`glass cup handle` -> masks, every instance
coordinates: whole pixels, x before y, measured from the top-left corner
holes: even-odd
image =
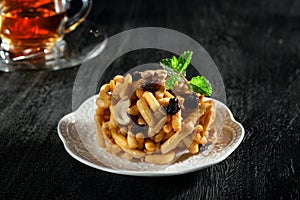
[[[77,26],[83,22],[91,10],[92,6],[92,0],[82,0],[82,6],[78,13],[76,14],[72,17],[66,20],[65,25],[63,31],[64,33],[68,33],[75,29]]]

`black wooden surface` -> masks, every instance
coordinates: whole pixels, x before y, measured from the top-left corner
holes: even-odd
[[[226,1],[148,1],[134,0],[118,1],[114,0],[106,1],[94,0],[94,7],[88,19],[103,25],[110,36],[127,29],[145,26],[154,26],[170,28],[189,35],[205,47],[216,63],[223,77],[227,94],[227,103],[237,120],[243,124],[246,130],[244,140],[238,149],[226,160],[212,167],[193,173],[172,177],[152,178],[134,177],[111,174],[88,167],[72,158],[65,150],[58,136],[56,128],[60,118],[71,111],[72,89],[78,67],[59,71],[49,71],[0,73],[0,199],[300,199],[300,193],[300,83],[300,0],[284,1],[280,0]]]

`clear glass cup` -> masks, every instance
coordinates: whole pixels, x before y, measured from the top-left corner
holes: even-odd
[[[0,53],[0,57],[1,61],[0,66],[0,71],[8,71],[34,69],[59,69],[71,65],[72,59],[68,59],[70,55],[68,44],[64,39],[65,35],[78,27],[85,19],[91,10],[92,0],[82,0],[82,6],[78,13],[69,18],[67,14],[71,4],[72,0],[0,0],[0,34],[1,38]],[[75,42],[77,41],[69,41],[69,43]],[[79,62],[73,62],[74,64]]]

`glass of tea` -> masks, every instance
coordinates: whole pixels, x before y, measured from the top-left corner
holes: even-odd
[[[0,0],[0,35],[1,39],[0,54],[1,63],[0,64],[0,70],[4,71],[8,71],[32,69],[57,69],[65,67],[66,57],[65,52],[68,47],[63,39],[65,35],[75,29],[78,25],[82,23],[91,9],[92,4],[92,0],[82,0],[82,8],[72,17],[68,17],[67,12],[71,5],[71,0]]]

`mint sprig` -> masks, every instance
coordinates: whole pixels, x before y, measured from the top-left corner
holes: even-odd
[[[193,91],[198,93],[203,94],[206,96],[211,96],[212,92],[212,87],[209,81],[203,76],[196,76],[192,78],[189,83],[190,83],[191,88],[192,86]]]
[[[212,87],[209,81],[203,76],[196,76],[191,79],[189,82],[186,78],[186,70],[190,63],[192,58],[193,52],[191,51],[184,51],[178,58],[174,56],[171,58],[162,59],[160,62],[161,67],[167,71],[168,75],[168,79],[167,79],[165,84],[167,89],[171,89],[175,86],[178,81],[183,81],[187,83],[192,91],[195,92],[203,94],[206,96],[211,96],[212,92]]]
[[[160,64],[164,70],[165,69],[168,73],[174,74],[174,71],[185,76],[186,74],[186,70],[191,61],[193,53],[192,51],[185,51],[179,56],[178,60],[174,55],[172,58],[161,59]]]
[[[179,56],[178,60],[178,64],[176,68],[178,69],[180,73],[185,74],[186,74],[186,70],[190,63],[192,58],[193,52],[191,51],[185,51]]]

